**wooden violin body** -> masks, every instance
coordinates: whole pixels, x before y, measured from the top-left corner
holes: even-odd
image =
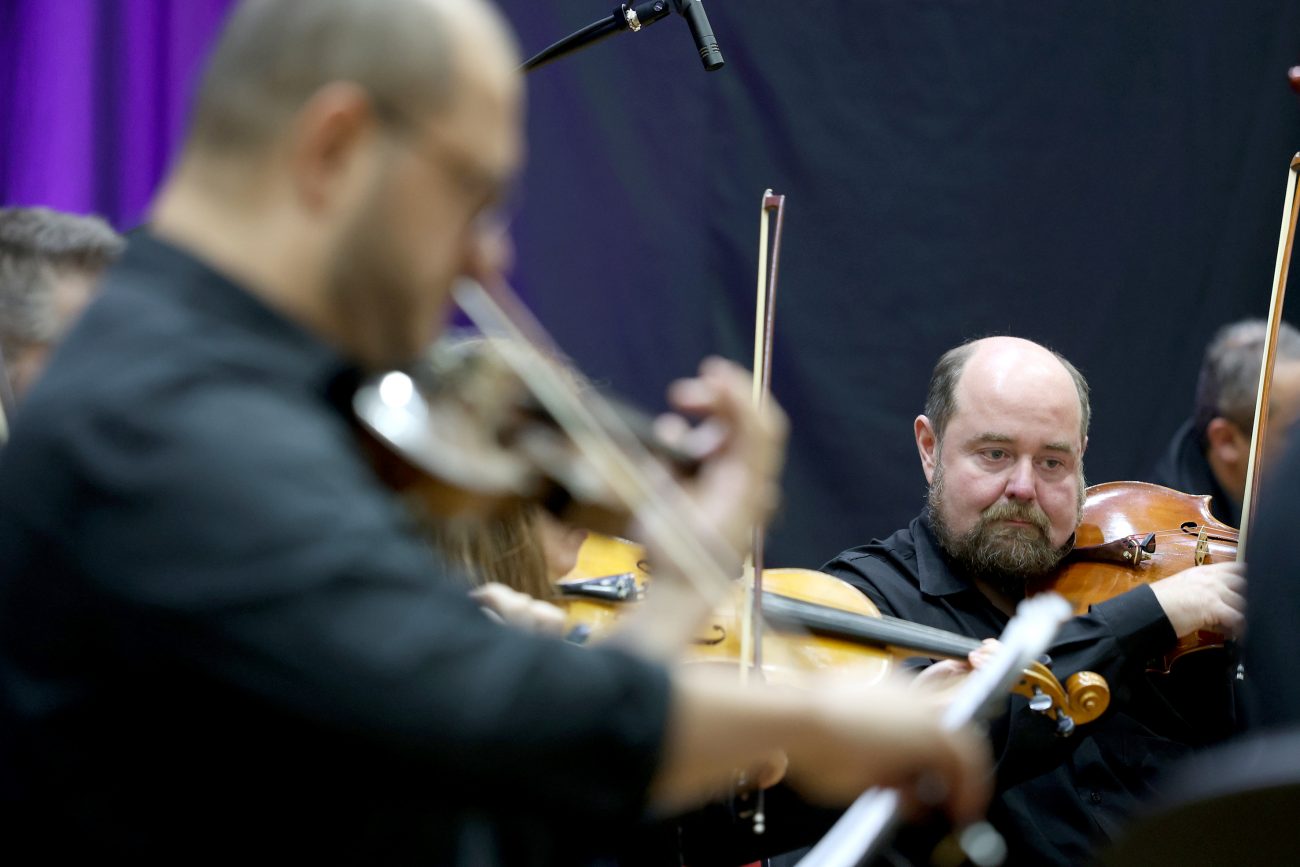
[[[1238,531],[1214,518],[1209,509],[1209,496],[1191,495],[1145,482],[1110,482],[1089,487],[1074,549],[1054,576],[1034,587],[1034,591],[1053,590],[1071,602],[1076,614],[1085,613],[1091,605],[1114,597],[1143,584],[1149,584],[1198,565],[1236,560]],[[1152,670],[1167,672],[1176,659],[1188,653],[1223,646],[1224,636],[1203,630],[1181,640]]]
[[[652,582],[642,549],[637,544],[593,533],[584,543],[575,569],[561,584],[560,604],[565,608],[568,630],[595,640],[609,633]],[[810,672],[851,668],[864,683],[878,682],[893,667],[899,657],[885,649],[857,641],[776,630],[764,630],[764,676],[772,682],[789,683]],[[795,569],[764,570],[765,592],[776,595],[786,594],[867,617],[879,617],[879,610],[856,588],[824,574]],[[741,588],[737,585],[733,603],[714,612],[702,626],[685,655],[689,661],[735,666],[741,664]],[[576,585],[589,585],[593,579],[602,582],[608,590],[597,595],[564,593]]]

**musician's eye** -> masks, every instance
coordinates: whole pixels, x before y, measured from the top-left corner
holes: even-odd
[[[983,453],[984,457],[992,461],[1001,461],[1008,457],[1009,453],[1004,449],[993,448],[995,449],[986,449]]]

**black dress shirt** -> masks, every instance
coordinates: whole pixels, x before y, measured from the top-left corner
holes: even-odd
[[[1111,707],[1101,719],[1080,728],[1071,738],[1055,737],[1052,722],[1028,709],[1026,699],[1012,695],[1008,713],[993,723],[991,732],[998,761],[998,794],[989,816],[1008,839],[1012,864],[1084,864],[1095,845],[1113,836],[1140,801],[1152,793],[1157,773],[1209,736],[1187,719],[1152,675],[1145,674],[1145,663],[1173,646],[1176,636],[1153,593],[1146,585],[1091,607],[1090,612],[1067,621],[1049,652],[1056,677],[1063,682],[1076,671],[1091,671],[1106,677],[1111,689]],[[822,569],[859,587],[884,613],[974,638],[997,637],[1009,618],[952,566],[923,517],[888,538],[843,552]]]
[[[1215,477],[1205,456],[1203,445],[1190,420],[1182,425],[1172,439],[1166,451],[1150,475],[1147,481],[1190,494],[1211,496],[1210,508],[1211,514],[1220,521],[1234,527],[1239,527],[1242,505],[1224,491]]]
[[[639,817],[665,726],[668,684],[664,670],[614,650],[580,649],[489,623],[422,541],[399,504],[359,455],[341,396],[356,375],[341,357],[227,278],[173,245],[137,236],[20,410],[0,465],[0,774],[4,821],[54,860],[59,854],[124,855],[132,863],[294,859],[295,863],[570,864]],[[13,837],[1,836],[0,851],[13,852]]]

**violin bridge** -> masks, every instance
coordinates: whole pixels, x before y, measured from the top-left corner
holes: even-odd
[[[1196,566],[1204,565],[1209,555],[1209,537],[1206,529],[1203,526],[1198,534],[1194,555],[1194,562]]]

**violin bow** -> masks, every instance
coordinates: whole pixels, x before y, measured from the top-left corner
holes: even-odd
[[[762,410],[770,396],[772,367],[771,356],[785,196],[776,194],[769,188],[764,191],[760,205],[759,235],[753,359],[753,405]],[[747,616],[741,617],[740,658],[748,663],[740,666],[741,683],[747,682],[751,670],[760,676],[763,670],[763,579],[765,528],[757,523],[752,532],[749,568],[744,573],[742,604]],[[754,793],[753,830],[756,835],[765,832],[764,791],[759,789]],[[768,259],[769,245],[771,250],[770,269]]]
[[[1300,198],[1297,194],[1297,177],[1300,172],[1300,152],[1291,158],[1289,167],[1265,340],[1262,356],[1245,485],[1245,489],[1238,538],[1238,561],[1244,560],[1250,521],[1258,501],[1258,486],[1257,469],[1265,445],[1269,395],[1271,389],[1276,353],[1277,336],[1280,329],[1290,262],[1298,217],[1300,213]]]
[[[785,196],[776,194],[769,188],[763,194],[760,209],[758,259],[753,358],[753,405],[762,410],[770,396],[772,366],[771,357],[774,329],[774,319]],[[752,570],[747,570],[744,603],[749,615],[743,621],[741,640],[741,657],[747,660],[754,671],[762,672],[762,580],[765,534],[762,524],[756,524],[752,531],[751,560]],[[768,261],[769,235],[771,252],[770,270]]]
[[[1061,626],[1073,614],[1069,603],[1056,593],[1043,593],[1022,601],[999,638],[1000,645],[989,660],[965,679],[942,715],[941,725],[947,731],[957,730],[978,718],[1015,683],[1022,670],[1033,662],[1050,646]],[[900,821],[902,804],[900,793],[894,789],[872,788],[858,798],[805,857],[798,862],[798,867],[855,867],[876,854]],[[967,830],[982,830],[987,835],[997,834],[985,824]],[[975,846],[966,841],[964,848],[973,855]]]

